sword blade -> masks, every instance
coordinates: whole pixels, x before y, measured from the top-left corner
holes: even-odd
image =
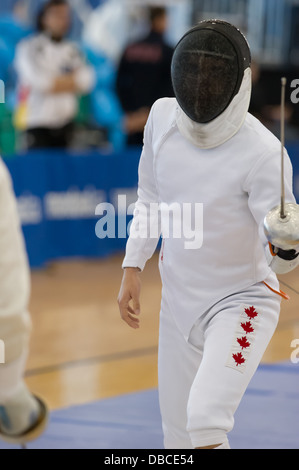
[[[281,203],[280,218],[283,219],[286,217],[285,212],[285,191],[284,170],[284,158],[285,136],[285,93],[287,79],[284,76],[281,80],[281,136]]]

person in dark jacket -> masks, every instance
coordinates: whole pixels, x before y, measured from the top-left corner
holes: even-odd
[[[117,76],[117,91],[120,102],[125,114],[125,127],[128,137],[128,145],[141,145],[143,141],[143,129],[148,117],[149,111],[153,103],[158,99],[162,97],[174,97],[173,93],[170,75],[170,68],[173,51],[173,48],[167,44],[164,38],[164,34],[167,28],[167,12],[165,8],[159,7],[149,8],[150,32],[146,37],[128,45],[124,51],[119,64]]]

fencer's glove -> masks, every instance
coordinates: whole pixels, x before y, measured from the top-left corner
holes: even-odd
[[[296,249],[284,250],[280,248],[274,246],[269,242],[266,248],[266,257],[268,264],[273,271],[277,274],[285,274],[295,269],[299,264],[299,253]]]

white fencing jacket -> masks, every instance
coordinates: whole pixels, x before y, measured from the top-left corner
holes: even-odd
[[[261,281],[269,280],[272,288],[279,289],[277,277],[270,269],[265,256],[266,239],[263,230],[263,220],[268,211],[280,203],[281,165],[281,142],[248,112],[240,130],[224,143],[213,148],[201,149],[184,136],[178,129],[176,117],[178,105],[175,98],[164,98],[157,101],[152,108],[145,130],[144,145],[140,161],[138,195],[130,236],[127,245],[123,267],[138,267],[143,271],[146,261],[153,255],[160,235],[153,237],[135,237],[142,226],[148,223],[144,211],[138,208],[155,203],[203,204],[203,234],[202,247],[195,249],[186,249],[186,238],[167,237],[163,240],[159,265],[163,286],[162,291],[181,331],[187,338],[196,319],[219,300]],[[289,157],[285,151],[285,166],[286,202],[295,202],[292,190],[292,167]],[[152,225],[159,222],[151,220]]]
[[[77,112],[77,95],[69,92],[52,94],[51,89],[56,78],[61,75],[68,72],[74,72],[77,84],[82,94],[88,93],[93,87],[95,78],[93,69],[85,63],[77,47],[73,42],[66,40],[59,42],[54,41],[44,33],[33,36],[20,42],[16,51],[15,66],[18,77],[19,86],[22,103],[26,105],[26,114],[24,127],[28,129],[38,127],[55,128],[59,128],[72,121]]]

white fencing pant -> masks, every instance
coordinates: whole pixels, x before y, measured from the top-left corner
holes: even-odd
[[[27,309],[30,295],[30,274],[23,236],[20,224],[15,195],[13,189],[10,175],[3,161],[0,158],[0,284],[0,337],[5,363],[3,364],[3,356],[0,362],[0,403],[16,390],[22,380],[28,351],[31,328],[31,320]]]
[[[166,300],[162,298],[160,318],[159,359],[159,398],[164,436],[164,448],[190,449],[220,444],[229,447],[227,433],[232,430],[234,423],[234,415],[247,387],[259,364],[277,325],[279,317],[281,298],[276,293],[272,293],[263,283],[258,283],[242,292],[228,297],[219,302],[201,316],[192,329],[187,342],[177,327],[172,314],[168,307]]]

